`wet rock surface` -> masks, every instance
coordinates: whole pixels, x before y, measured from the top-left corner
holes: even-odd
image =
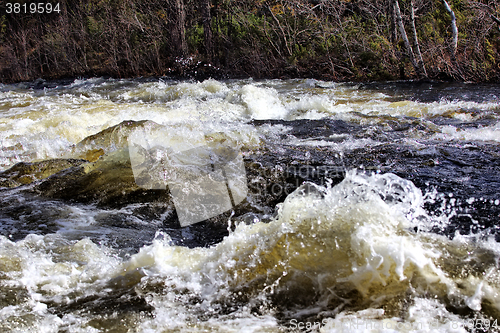
[[[47,178],[52,175],[69,168],[79,166],[87,161],[79,159],[54,159],[44,161],[31,163],[25,162],[20,162],[4,172],[0,173],[0,188],[4,187],[11,188],[17,187],[23,185],[29,184],[35,181]]]
[[[75,168],[69,168],[46,179],[34,187],[32,191],[39,196],[83,203],[93,203],[100,207],[116,208],[133,203],[142,203],[160,201],[168,201],[168,192],[164,191],[146,190],[139,187],[136,183],[130,164],[128,153],[127,149],[121,149],[104,156],[95,162],[90,162]]]

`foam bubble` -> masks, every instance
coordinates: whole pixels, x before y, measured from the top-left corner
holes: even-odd
[[[281,101],[277,91],[272,88],[259,87],[250,84],[242,87],[240,91],[241,101],[247,108],[249,115],[254,119],[284,119],[288,112]]]

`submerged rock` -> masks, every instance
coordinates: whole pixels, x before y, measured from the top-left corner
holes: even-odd
[[[0,187],[7,187],[12,188],[28,184],[38,180],[44,179],[63,170],[73,167],[79,166],[87,161],[80,159],[52,159],[43,161],[30,163],[28,162],[21,162],[16,164],[9,169],[0,173]]]
[[[148,190],[140,188],[136,183],[130,164],[128,149],[123,148],[106,155],[102,156],[95,162],[89,162],[72,167],[53,175],[35,186],[32,191],[40,196],[57,199],[86,203],[95,203],[99,207],[108,207],[113,208],[133,203],[156,202],[154,201],[170,202],[168,191]]]
[[[99,132],[93,135],[87,137],[73,147],[72,154],[92,162],[96,161],[101,156],[118,148],[124,148],[128,146],[128,137],[132,131],[133,131],[137,128],[148,126],[160,126],[157,124],[148,120],[136,121],[128,120]]]

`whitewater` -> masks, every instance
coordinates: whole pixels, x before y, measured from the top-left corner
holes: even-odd
[[[83,79],[0,85],[0,330],[6,332],[484,332],[500,332],[500,85],[494,84],[423,82],[339,83],[311,80],[228,80],[182,81],[163,78],[135,79]],[[213,168],[235,161],[237,169],[226,169],[223,179],[232,198],[201,221],[182,222],[183,210],[203,205],[200,197],[180,205],[179,192],[200,191],[191,170],[203,170],[203,158],[211,158]],[[146,135],[162,141],[155,161],[163,161],[165,151],[196,151],[198,155],[182,155],[179,159],[191,166],[135,163],[133,142],[143,142]],[[167,181],[175,168],[181,172],[174,185]],[[237,180],[230,170],[243,171],[243,177]],[[210,152],[224,157],[214,160]]]

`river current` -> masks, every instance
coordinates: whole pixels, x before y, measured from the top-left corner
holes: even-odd
[[[124,80],[97,78],[65,81],[41,81],[0,86],[0,332],[499,332],[500,322],[500,84],[405,82],[353,84],[306,80],[207,80],[202,82],[161,79]],[[162,145],[149,149],[150,162],[140,158],[141,149],[152,138]],[[203,182],[193,180],[208,158],[210,167]],[[168,151],[170,164],[164,164]]]

